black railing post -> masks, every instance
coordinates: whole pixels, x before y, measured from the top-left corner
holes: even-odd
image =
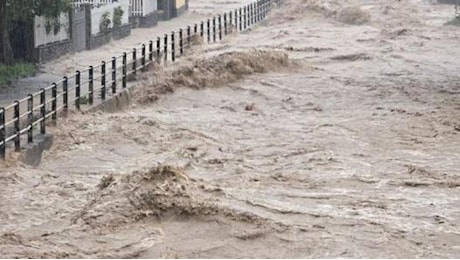
[[[175,33],[173,30],[171,33],[171,58],[174,63],[175,61],[175,55],[176,57],[175,52]]]
[[[222,40],[222,17],[219,13],[218,18],[218,24],[219,36],[219,40]]]
[[[68,79],[65,75],[64,77],[63,86],[63,101],[64,111],[67,115],[68,109]]]
[[[88,79],[88,101],[89,105],[92,105],[94,100],[94,70],[93,66],[89,66]]]
[[[205,22],[201,21],[200,26],[200,37],[203,38],[204,34],[204,23]]]
[[[34,95],[30,94],[28,96],[27,109],[28,107],[27,123],[28,127],[29,127],[27,136],[28,144],[33,143],[33,106],[34,108],[33,101],[33,96]]]
[[[5,116],[5,110],[2,106],[0,109],[0,128],[1,126],[0,133],[0,140],[2,143],[0,146],[0,155],[3,160],[5,160],[6,156],[6,135]]]
[[[167,61],[167,57],[168,43],[168,36],[169,35],[165,34],[164,39],[164,59],[165,63]]]
[[[254,2],[253,4],[253,8],[254,24],[257,24],[258,22],[258,2]]]
[[[46,100],[45,89],[42,88],[40,94],[40,115],[41,119],[40,126],[40,132],[41,134],[45,134],[46,132],[46,109],[45,104],[46,106]],[[78,109],[79,107],[79,99],[77,100],[78,104]]]
[[[190,47],[191,43],[190,45],[191,41],[191,27],[189,26],[187,26],[187,47]]]
[[[235,24],[234,28],[235,26],[235,30],[237,33],[238,29],[238,11],[236,8],[234,11]]]
[[[260,1],[257,1],[257,22],[259,23],[261,19],[262,12],[261,8],[262,4],[262,1],[258,0]]]
[[[254,21],[254,24],[258,23],[257,16],[257,7],[258,5],[256,1],[254,4],[253,2],[253,10],[252,10],[254,18],[253,17]]]
[[[106,96],[106,63],[107,62],[103,61],[101,63],[101,99],[102,101],[105,100]]]
[[[133,48],[132,58],[133,60],[132,66],[133,74],[136,74],[137,72],[137,49],[135,48]]]
[[[253,3],[252,7],[253,11],[252,9],[253,15],[253,24],[256,24],[257,22],[257,17],[256,13],[257,13],[256,3]]]
[[[228,30],[227,26],[228,28],[227,19],[227,13],[224,13],[224,35],[227,35],[228,34]]]
[[[247,12],[246,16],[247,18],[247,27],[250,27],[251,25],[251,16],[250,5],[249,3],[246,7]]]
[[[213,22],[213,42],[216,42],[216,18],[214,15],[213,19],[212,24]]]
[[[80,98],[81,84],[80,86],[81,75],[80,71],[78,71],[76,72],[75,85],[76,85],[75,94],[76,99],[75,101],[75,105],[78,110],[80,110]],[[43,92],[44,94],[44,91]]]
[[[20,151],[20,105],[19,101],[15,101],[14,104],[14,118],[15,120],[14,125],[15,137],[14,141],[15,147],[15,151],[18,152]]]
[[[264,20],[266,18],[268,11],[268,1],[264,0]]]
[[[116,86],[117,82],[116,77],[116,57],[112,57],[112,93],[115,94],[116,92]]]
[[[141,62],[142,68],[144,68],[146,63],[146,45],[144,44],[142,44],[141,55],[142,55]]]
[[[266,0],[266,15],[267,17],[269,10],[270,12],[270,1],[268,0]]]
[[[52,101],[51,105],[52,113],[52,119],[56,124],[57,116],[57,84],[55,83],[52,84],[52,90],[51,88],[52,94]]]
[[[265,11],[264,8],[264,0],[261,0],[261,22],[264,18],[264,14],[265,16],[264,11]]]
[[[210,31],[211,30],[210,28],[211,24],[210,19],[207,19],[207,36],[208,44],[211,40],[211,36]]]
[[[243,8],[244,14],[243,18],[244,20],[244,24],[243,22],[244,28],[244,30],[246,30],[248,26],[248,21],[247,17],[248,17],[247,7],[245,5]]]
[[[265,13],[267,17],[269,10],[270,12],[270,1],[268,0],[266,0],[266,13]]]
[[[196,22],[194,25],[194,34],[195,36],[198,32],[198,25]]]
[[[252,6],[252,2],[251,5],[250,3],[248,7],[249,11],[249,26],[252,26],[253,24],[253,19],[252,21],[253,16],[252,9],[253,11]]]
[[[246,30],[247,26],[247,13],[245,5],[243,8],[243,30]]]
[[[127,84],[127,54],[128,53],[124,52],[122,58],[122,88],[126,88]]]
[[[239,31],[242,31],[242,8],[240,8],[239,11]]]
[[[263,18],[265,19],[267,12],[267,1],[263,0]]]
[[[180,55],[183,55],[183,30],[181,29],[179,29],[179,47]]]
[[[151,39],[149,42],[149,61],[153,61],[153,42]]]
[[[157,37],[157,41],[156,46],[157,44],[156,48],[157,46],[156,52],[156,56],[157,60],[155,60],[159,63],[161,62],[160,57],[161,59],[160,55],[161,57],[161,38],[159,37]]]
[[[263,20],[264,12],[264,1],[262,0],[260,2],[261,15],[261,19],[259,20]]]
[[[248,4],[247,7],[247,19],[248,27],[252,26],[251,25],[251,16],[252,18],[251,11],[251,4]]]

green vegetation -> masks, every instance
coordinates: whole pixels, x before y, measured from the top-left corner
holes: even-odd
[[[456,4],[455,7],[455,17],[450,21],[445,24],[447,25],[460,26],[460,5],[458,4]]]
[[[100,31],[103,32],[107,32],[111,29],[109,27],[111,22],[110,15],[111,15],[110,12],[106,11],[102,16],[100,23]]]
[[[450,21],[446,23],[446,25],[459,26],[460,26],[460,18],[455,18]]]
[[[34,64],[28,63],[20,62],[9,66],[2,64],[0,64],[0,85],[3,85],[14,79],[20,78],[33,75],[36,71],[36,67]]]
[[[79,99],[79,104],[84,105],[88,104],[89,102],[89,97],[87,96],[81,96]]]
[[[124,12],[122,8],[120,7],[118,7],[114,9],[113,14],[113,22],[114,28],[119,28],[122,24],[122,19]]]
[[[29,61],[33,61],[34,37],[33,27],[35,16],[42,16],[47,19],[46,28],[48,33],[56,33],[60,31],[61,24],[59,20],[61,13],[70,11],[72,7],[72,0],[0,0],[0,63],[11,65],[21,60]]]

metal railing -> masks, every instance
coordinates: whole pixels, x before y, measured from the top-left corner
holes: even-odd
[[[135,48],[131,51],[104,61],[97,65],[90,66],[86,69],[77,71],[73,74],[65,77],[45,88],[13,103],[8,106],[0,108],[0,157],[5,159],[7,148],[13,148],[18,153],[21,149],[22,144],[32,144],[37,135],[46,134],[46,128],[48,123],[56,124],[60,116],[66,116],[70,109],[82,110],[101,103],[113,97],[119,92],[126,89],[129,76],[137,73],[151,63],[155,62],[159,63],[173,61],[184,54],[184,50],[193,46],[193,37],[199,37],[204,42],[216,42],[232,32],[244,31],[253,25],[263,20],[274,5],[280,4],[283,0],[259,0],[240,8],[226,12],[170,33],[144,44],[139,48]]]

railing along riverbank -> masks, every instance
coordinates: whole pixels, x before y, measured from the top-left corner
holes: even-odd
[[[273,7],[280,4],[283,0],[259,0],[239,8],[226,12],[170,33],[150,41],[139,48],[135,48],[130,52],[126,52],[107,61],[101,61],[99,65],[90,66],[86,69],[77,71],[71,75],[66,76],[51,85],[14,102],[8,106],[0,108],[0,158],[5,159],[8,148],[20,153],[22,147],[26,144],[32,144],[37,136],[46,134],[47,123],[51,122],[56,124],[59,117],[66,116],[70,109],[82,110],[83,107],[91,107],[113,97],[119,92],[126,90],[128,79],[131,75],[135,75],[151,63],[156,62],[170,61],[174,62],[177,58],[183,55],[185,50],[193,45],[193,38],[198,37],[209,43],[219,41],[232,32],[244,31],[263,20]]]

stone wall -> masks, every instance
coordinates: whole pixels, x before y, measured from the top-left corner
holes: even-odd
[[[101,32],[96,35],[92,35],[90,41],[90,46],[88,46],[88,49],[94,49],[104,45],[110,42],[112,39],[115,40],[121,39],[130,35],[131,31],[131,26],[132,25],[128,24],[115,29],[113,29],[107,32]]]
[[[130,24],[127,24],[120,27],[116,30],[113,30],[112,32],[112,36],[114,40],[118,40],[129,36],[131,34],[131,30],[132,28]]]
[[[73,52],[72,40],[65,40],[57,42],[56,42],[36,47],[35,50],[35,61],[38,63],[45,63],[52,60],[56,59],[65,54]]]

